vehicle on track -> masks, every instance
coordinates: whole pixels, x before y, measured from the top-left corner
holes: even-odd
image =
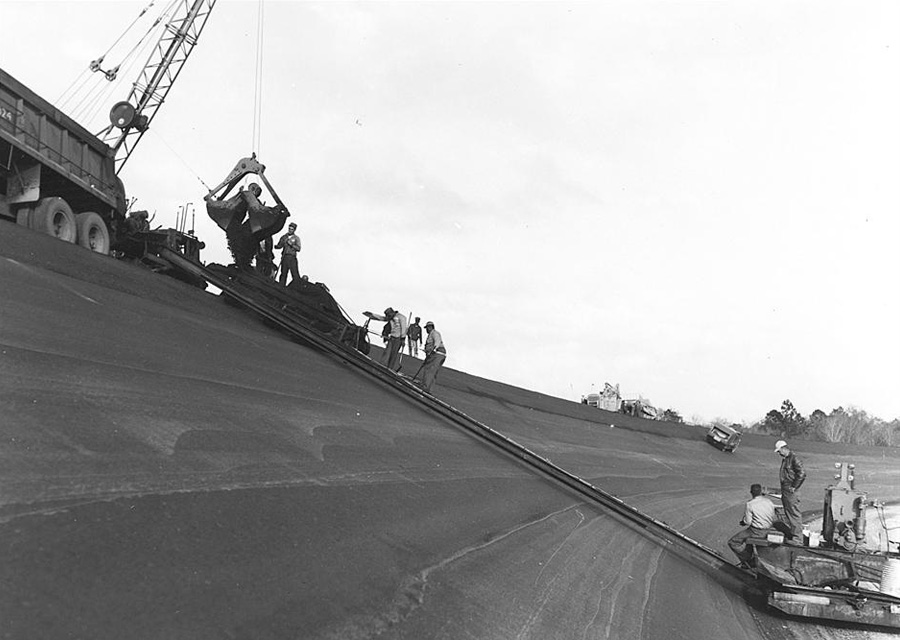
[[[740,444],[743,433],[734,427],[722,425],[714,425],[708,431],[706,437],[707,442],[717,448],[725,452],[733,453]]]

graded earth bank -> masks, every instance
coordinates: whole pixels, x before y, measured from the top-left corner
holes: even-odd
[[[832,628],[783,618],[674,556],[636,531],[337,362],[286,338],[215,295],[9,224],[0,225],[0,548],[0,631],[7,638],[460,638],[872,638],[871,632]],[[778,466],[769,438],[748,436],[734,455],[707,446],[702,429],[633,419],[449,370],[443,371],[435,394],[511,438],[719,551],[738,525],[749,482],[774,485]],[[811,474],[804,488],[804,511],[817,513],[836,460],[855,462],[860,486],[883,500],[900,495],[900,465],[895,451],[797,443]],[[419,362],[405,361],[411,375]]]

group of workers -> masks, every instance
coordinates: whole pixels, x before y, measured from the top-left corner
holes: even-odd
[[[384,312],[385,323],[382,333],[385,344],[382,364],[392,371],[399,372],[401,357],[405,341],[408,344],[410,356],[418,355],[418,346],[421,341],[420,317],[416,317],[414,322],[410,323],[404,315],[389,307]],[[446,350],[441,333],[436,328],[434,322],[428,320],[424,326],[427,336],[424,343],[425,359],[413,378],[413,382],[420,385],[427,392],[431,392],[438,373],[446,358]]]
[[[752,538],[765,538],[770,530],[779,528],[789,542],[802,540],[803,532],[799,490],[806,477],[806,473],[800,460],[783,439],[775,443],[775,453],[782,457],[779,475],[781,500],[787,525],[782,525],[777,518],[774,503],[764,495],[762,485],[754,483],[750,487],[751,499],[745,504],[745,512],[740,524],[747,527],[737,533],[729,539],[728,546],[737,555],[741,568],[750,568],[753,564],[753,547],[746,542]]]
[[[415,357],[422,342],[422,327],[418,316],[413,323],[389,306],[384,312],[385,324],[382,334],[385,344],[382,364],[392,371],[399,372],[404,343],[408,344],[410,356]],[[425,358],[421,367],[414,377],[413,382],[422,386],[424,390],[430,393],[434,385],[438,373],[446,358],[446,350],[441,333],[436,329],[433,321],[429,321],[423,326],[427,336],[424,342]],[[297,256],[301,249],[301,242],[296,233],[296,223],[289,223],[287,232],[281,236],[273,248],[282,250],[279,281],[282,286],[287,286],[287,275],[291,274],[291,282],[300,279]]]

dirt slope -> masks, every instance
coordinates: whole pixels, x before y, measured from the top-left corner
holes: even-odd
[[[325,356],[286,339],[247,314],[184,284],[0,222],[0,576],[0,637],[9,638],[511,638],[872,638],[866,632],[822,627],[775,616],[720,579],[686,564],[630,528]],[[441,398],[714,548],[725,550],[724,541],[737,527],[749,482],[775,483],[778,463],[768,438],[748,437],[734,456],[710,448],[696,428],[635,420],[446,369],[435,391]],[[836,459],[856,461],[861,483],[876,497],[900,496],[900,465],[893,452],[797,444],[810,470],[803,507],[815,513]]]

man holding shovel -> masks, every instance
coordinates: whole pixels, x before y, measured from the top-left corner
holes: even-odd
[[[425,330],[427,334],[424,349],[426,355],[421,370],[423,375],[422,380],[422,386],[425,391],[430,393],[435,381],[437,375],[446,358],[446,349],[439,331],[437,331],[433,322],[429,321],[425,324]]]

